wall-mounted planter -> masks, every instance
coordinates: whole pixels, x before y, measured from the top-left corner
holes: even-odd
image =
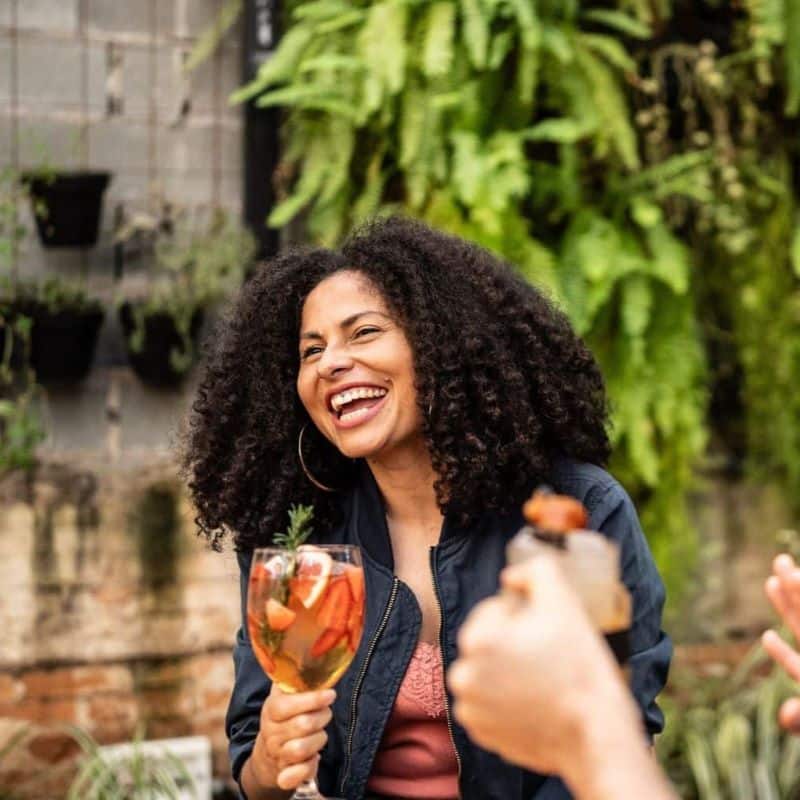
[[[99,305],[93,304],[85,309],[66,309],[54,311],[44,306],[32,306],[24,311],[32,319],[31,342],[31,365],[39,383],[46,385],[75,383],[84,379],[91,369],[99,333],[105,314]]]
[[[159,388],[176,388],[182,383],[195,359],[199,336],[204,316],[203,308],[198,308],[192,313],[187,335],[183,335],[179,330],[174,317],[164,311],[143,311],[142,305],[126,302],[120,307],[119,316],[125,337],[129,360],[132,368],[144,383]]]
[[[29,187],[39,237],[44,247],[90,247],[96,244],[101,218],[103,195],[112,175],[107,172],[64,172],[51,175],[31,173],[22,176]]]

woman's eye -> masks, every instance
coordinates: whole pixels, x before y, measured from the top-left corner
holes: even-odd
[[[320,346],[314,345],[316,346],[311,346],[302,351],[301,355],[301,359],[305,360],[317,354],[322,352],[323,348]]]
[[[361,328],[360,328],[355,332],[354,336],[357,338],[362,336],[380,332],[379,328],[371,326],[366,326]]]

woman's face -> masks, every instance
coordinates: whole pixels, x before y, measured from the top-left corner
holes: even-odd
[[[317,428],[346,456],[352,458],[383,458],[394,452],[418,448],[422,442],[422,420],[416,401],[412,352],[406,336],[380,294],[363,274],[350,270],[338,272],[319,283],[308,296],[302,310],[299,340],[300,366],[297,379],[297,389],[302,403]]]

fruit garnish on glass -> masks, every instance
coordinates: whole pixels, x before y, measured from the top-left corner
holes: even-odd
[[[248,594],[248,627],[251,641],[258,660],[269,677],[286,693],[330,688],[348,667],[358,647],[363,629],[365,584],[359,548],[348,545],[313,545],[305,543],[312,531],[313,509],[307,506],[293,506],[289,513],[290,523],[287,531],[274,537],[275,547],[256,549],[252,561]]]
[[[290,507],[288,530],[273,537],[274,547],[255,549],[251,564],[247,603],[248,632],[256,657],[269,678],[284,692],[292,693],[332,688],[351,663],[362,637],[365,602],[365,582],[359,547],[349,545],[313,545],[305,543],[312,532],[313,508],[303,505]],[[314,779],[299,785],[292,800],[326,800],[319,792]]]

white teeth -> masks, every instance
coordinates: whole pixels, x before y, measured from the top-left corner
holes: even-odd
[[[355,419],[367,413],[371,409],[367,408],[362,408],[354,411],[342,414],[339,421],[351,420]]]
[[[337,413],[344,405],[357,399],[364,399],[374,397],[382,397],[387,393],[387,389],[367,387],[358,387],[338,393],[331,400],[331,406]]]

